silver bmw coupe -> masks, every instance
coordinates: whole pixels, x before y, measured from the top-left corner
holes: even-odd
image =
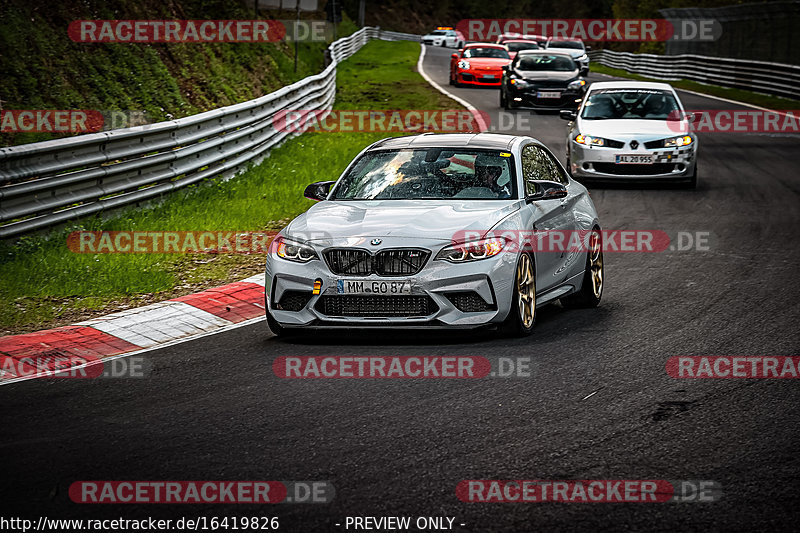
[[[595,307],[601,299],[604,283],[602,236],[597,214],[585,187],[571,178],[545,145],[530,137],[481,133],[477,134],[431,134],[385,139],[368,146],[351,162],[337,181],[315,182],[306,188],[305,197],[320,201],[285,227],[271,244],[266,264],[266,316],[270,329],[279,336],[307,328],[475,328],[494,325],[507,335],[523,336],[532,333],[538,307],[557,300],[570,307]]]

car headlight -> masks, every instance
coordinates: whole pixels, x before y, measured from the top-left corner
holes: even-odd
[[[514,79],[510,79],[510,84],[516,87],[517,88],[522,89],[526,88],[530,86],[529,82],[523,79],[513,78]]]
[[[314,249],[308,245],[288,239],[280,235],[272,242],[271,251],[280,258],[290,261],[301,263],[306,263],[314,259],[320,259]]]
[[[458,62],[458,67],[464,69],[468,69],[470,68],[470,64],[467,60],[463,60],[463,59]]]
[[[578,90],[586,84],[586,81],[583,79],[578,79],[573,81],[568,84],[568,89],[571,90]]]
[[[588,55],[586,54],[584,54],[576,58],[575,59],[580,62],[587,61],[588,61]]]
[[[579,134],[574,138],[574,142],[588,146],[603,146],[606,144],[605,139],[597,137],[592,137],[587,135]]]
[[[686,135],[688,136],[682,136],[666,139],[664,141],[663,147],[678,147],[687,146],[693,143],[693,137]]]
[[[444,248],[436,255],[435,260],[444,260],[453,263],[459,263],[484,259],[495,256],[500,253],[507,244],[507,240],[501,237],[494,237],[485,239],[456,244]]]

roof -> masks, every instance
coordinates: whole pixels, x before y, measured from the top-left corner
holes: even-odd
[[[518,136],[485,132],[476,134],[468,133],[435,134],[431,133],[418,135],[389,138],[379,141],[371,146],[369,150],[386,149],[421,148],[467,148],[509,150],[514,142],[523,136]]]
[[[492,43],[486,43],[480,42],[482,43],[471,43],[466,45],[465,48],[480,47],[484,47],[497,48],[505,50],[504,46],[500,44]]]
[[[540,49],[527,49],[518,51],[518,55],[550,55],[567,57],[572,59],[572,56],[567,52],[562,49]]]
[[[632,80],[628,80],[626,81],[593,82],[590,87],[590,90],[605,89],[648,89],[665,90],[669,91],[673,90],[672,85],[665,83],[636,81]]]

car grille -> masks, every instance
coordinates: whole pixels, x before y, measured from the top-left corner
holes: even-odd
[[[312,292],[288,290],[282,294],[280,301],[276,303],[275,308],[281,310],[297,312],[303,309],[311,298]]]
[[[423,317],[431,315],[437,311],[438,307],[432,299],[426,295],[395,296],[361,295],[323,295],[316,305],[316,309],[321,313],[327,316],[368,317]]]
[[[614,163],[593,163],[593,167],[597,172],[616,175],[646,175],[669,174],[677,167],[672,163],[656,163],[648,165],[632,164],[623,164],[619,165]]]
[[[487,303],[480,295],[473,291],[466,292],[460,292],[446,293],[445,296],[460,312],[483,312],[496,309],[496,305]]]
[[[606,146],[610,148],[617,148],[617,149],[625,147],[625,143],[620,141],[609,139],[605,139]]]
[[[326,251],[324,255],[329,268],[335,275],[365,275],[376,274],[382,276],[407,276],[416,274],[422,269],[430,255],[429,250],[409,249],[393,249],[381,251],[374,255],[366,250],[358,249],[334,249]]]

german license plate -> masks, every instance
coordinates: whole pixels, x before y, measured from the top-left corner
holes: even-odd
[[[561,97],[561,93],[557,91],[541,91],[537,92],[537,97],[540,98],[550,99],[555,98],[559,98]]]
[[[346,294],[365,295],[369,294],[388,295],[406,295],[411,294],[412,284],[410,280],[393,281],[387,280],[366,280],[338,279],[336,283],[336,290],[337,294]]]
[[[653,164],[653,155],[624,154],[622,155],[616,155],[616,164]]]

